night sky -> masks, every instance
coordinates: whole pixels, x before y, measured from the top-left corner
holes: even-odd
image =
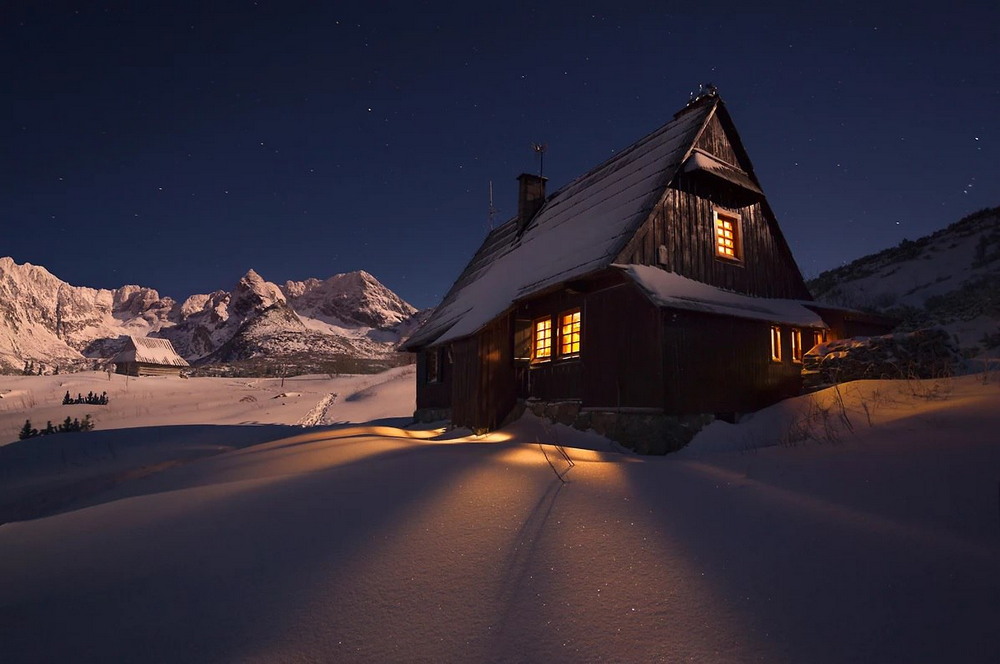
[[[215,2],[22,2],[0,8],[0,47],[5,65],[0,95],[0,255],[41,265],[74,285],[111,288],[134,282],[175,298],[231,287],[250,267],[277,283],[365,268],[418,308],[436,305],[488,230],[488,186],[492,179],[499,223],[516,213],[516,175],[538,169],[531,142],[546,142],[545,171],[551,192],[672,118],[701,82],[713,82],[725,99],[800,268],[807,277],[876,250],[931,232],[975,210],[1000,204],[1000,2],[935,3],[935,10],[822,3],[823,9],[749,9],[752,3],[602,2],[469,3]]]

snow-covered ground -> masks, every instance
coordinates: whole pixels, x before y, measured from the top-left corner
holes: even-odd
[[[414,399],[412,368],[377,376],[257,380],[143,378],[129,381],[101,374],[0,379],[2,440],[11,440],[22,423],[93,412],[99,430],[39,438],[0,447],[0,543],[0,662],[568,661],[997,662],[1000,653],[1000,381],[976,376],[938,381],[864,381],[781,403],[736,425],[713,423],[682,453],[656,459],[621,452],[606,439],[528,418],[490,436],[405,427]],[[56,406],[65,390],[109,392],[109,406]],[[297,423],[346,424],[300,428]]]

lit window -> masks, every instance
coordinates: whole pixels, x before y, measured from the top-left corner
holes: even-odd
[[[791,331],[791,340],[792,362],[801,363],[803,358],[802,339],[801,330],[793,328]]]
[[[538,362],[551,360],[553,327],[551,318],[543,318],[534,321],[534,329],[532,351],[532,362]]]
[[[718,257],[734,260],[741,260],[740,232],[740,219],[738,215],[726,212],[715,210],[714,215],[715,243],[715,252]]]
[[[828,339],[827,332],[826,330],[813,330],[813,347],[822,343],[826,343]]]
[[[559,353],[561,357],[572,357],[580,355],[581,343],[581,314],[580,310],[575,310],[561,315],[559,332],[560,336],[560,351]]]
[[[770,327],[771,333],[771,360],[777,362],[781,362],[782,358],[781,345],[781,334],[780,327],[776,326]]]

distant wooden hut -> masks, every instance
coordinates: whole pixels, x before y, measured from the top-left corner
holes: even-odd
[[[705,421],[755,410],[800,392],[803,353],[817,343],[859,332],[886,331],[884,322],[813,302],[728,111],[713,87],[676,113],[672,121],[547,197],[544,177],[522,173],[517,216],[492,230],[435,312],[401,349],[417,353],[417,419],[450,418],[454,424],[480,430],[493,429],[523,408],[584,428],[594,428],[644,451],[668,451],[684,444]]]
[[[184,368],[190,366],[183,358],[178,355],[169,340],[156,338],[128,336],[126,342],[126,347],[113,358],[116,373],[134,376],[161,375],[179,375]]]

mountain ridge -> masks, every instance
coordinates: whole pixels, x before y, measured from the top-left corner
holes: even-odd
[[[181,355],[195,364],[281,361],[291,371],[346,358],[398,363],[395,346],[411,326],[418,311],[364,270],[280,285],[267,281],[252,268],[230,289],[189,296],[180,302],[161,295],[154,289],[132,284],[113,289],[97,289],[65,283],[42,266],[16,263],[11,257],[2,257],[0,265],[0,371],[18,372],[28,363],[50,370],[95,366],[115,355],[124,335],[155,336],[169,339]],[[296,361],[287,362],[290,353]]]
[[[818,301],[890,315],[900,319],[900,332],[937,326],[947,329],[967,356],[994,353],[1000,346],[1000,206],[974,212],[939,230],[915,240],[904,239],[900,244],[857,259],[843,266],[826,271],[806,283]]]

